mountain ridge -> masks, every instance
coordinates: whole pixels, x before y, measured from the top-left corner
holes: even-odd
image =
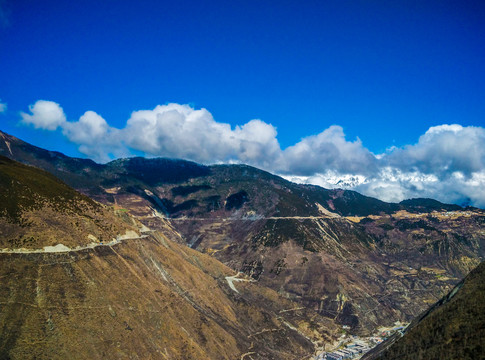
[[[0,130],[0,135],[4,140],[0,147],[0,154],[18,161],[42,168],[62,179],[72,186],[75,185],[75,180],[69,178],[71,168],[81,167],[84,171],[75,174],[94,187],[93,181],[85,179],[86,173],[97,172],[97,175],[101,175],[105,172],[118,171],[118,175],[127,175],[136,179],[145,181],[149,186],[154,186],[158,183],[174,183],[209,174],[212,168],[241,167],[243,173],[245,168],[278,178],[279,182],[291,182],[281,177],[245,164],[235,165],[201,165],[191,161],[171,158],[144,158],[138,156],[113,160],[105,164],[99,164],[90,159],[78,158],[73,158],[56,151],[46,150],[27,143]],[[315,188],[325,190],[333,194],[348,194],[346,201],[351,201],[357,198],[360,202],[365,201],[370,202],[369,209],[355,210],[351,213],[348,207],[341,210],[343,215],[359,215],[363,216],[373,214],[377,212],[394,212],[400,210],[410,210],[420,208],[423,212],[435,209],[462,208],[458,205],[447,204],[431,199],[412,199],[404,200],[399,203],[389,203],[363,195],[355,191],[342,189],[328,190],[316,185],[300,185],[301,186],[310,190]],[[156,171],[161,165],[165,167],[163,172]],[[426,200],[433,200],[432,205],[426,205]],[[103,180],[109,185],[109,178]],[[14,155],[13,150],[20,153]],[[175,166],[166,166],[171,163]],[[407,209],[405,205],[411,205]],[[170,172],[171,176],[166,173]]]

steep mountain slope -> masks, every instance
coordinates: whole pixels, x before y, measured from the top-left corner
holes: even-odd
[[[415,199],[396,204],[387,203],[350,191],[324,189],[318,186],[298,185],[263,171],[244,165],[205,166],[178,160],[133,158],[114,161],[105,165],[95,164],[86,160],[74,159],[31,146],[5,133],[0,144],[0,152],[18,160],[44,168],[88,195],[106,204],[127,210],[150,228],[162,228],[167,220],[182,237],[169,233],[170,238],[213,256],[236,271],[240,271],[298,303],[344,325],[350,326],[352,332],[371,333],[376,327],[400,320],[409,321],[445,294],[485,256],[485,214],[482,210],[444,204],[428,199]]]
[[[234,283],[237,293],[229,287],[226,278],[235,274],[230,269],[206,255],[176,245],[158,235],[151,235],[141,239],[128,240],[119,244],[69,252],[49,253],[0,253],[2,286],[0,292],[0,359],[13,359],[104,359],[111,358],[232,359],[250,352],[255,359],[290,359],[312,355],[314,347],[310,339],[326,342],[332,341],[331,333],[336,332],[331,324],[324,326],[317,315],[297,309],[297,305],[279,296],[274,292],[251,283],[241,282]]]
[[[409,325],[404,336],[397,335],[387,340],[363,358],[367,360],[382,359],[400,359],[404,360],[437,359],[441,360],[456,359],[485,359],[485,348],[484,344],[485,334],[485,263],[482,263],[475,269],[446,296],[417,318]]]
[[[0,194],[0,248],[10,249],[15,248],[36,249],[56,245],[61,238],[64,245],[71,247],[84,246],[93,242],[111,241],[118,235],[135,229],[133,225],[124,222],[110,209],[77,192],[47,172],[15,162],[0,155],[0,186],[2,190]]]
[[[5,359],[164,359],[233,359],[248,355],[255,359],[287,359],[302,358],[313,354],[315,346],[334,341],[337,328],[333,323],[266,288],[235,272],[212,257],[172,242],[167,238],[178,236],[169,223],[161,220],[159,232],[150,230],[124,212],[114,210],[95,202],[71,189],[46,172],[1,158],[0,173],[3,200],[7,201],[0,213],[0,230],[3,236],[8,229],[10,235],[0,251],[0,358]],[[20,242],[13,238],[19,230],[32,235],[34,240]],[[93,233],[99,237],[95,242]]]

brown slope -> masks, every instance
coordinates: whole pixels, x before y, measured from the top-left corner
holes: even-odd
[[[102,246],[76,252],[48,254],[0,254],[2,286],[0,294],[1,311],[0,316],[0,359],[53,359],[58,358],[87,359],[127,358],[154,359],[232,359],[251,352],[254,359],[291,359],[313,354],[313,343],[286,325],[285,321],[311,335],[309,312],[284,312],[297,306],[268,289],[241,282],[235,284],[239,294],[230,289],[225,278],[235,273],[206,255],[175,245],[157,234],[143,239],[129,240],[114,246]],[[319,337],[324,338],[324,327],[316,321],[313,329],[319,329]]]
[[[235,359],[249,353],[253,359],[290,359],[308,357],[314,352],[314,342],[324,343],[333,341],[336,327],[311,311],[303,309],[269,289],[242,279],[233,283],[237,291],[231,288],[226,278],[236,275],[233,271],[213,258],[172,242],[166,237],[178,237],[166,221],[159,232],[147,231],[128,215],[115,216],[106,208],[81,195],[42,171],[3,159],[1,177],[16,185],[4,196],[10,205],[1,215],[0,232],[14,225],[26,232],[46,228],[50,231],[36,233],[37,238],[27,246],[18,247],[16,242],[8,241],[8,249],[0,251],[0,359],[120,359],[124,358],[155,359]],[[135,229],[140,235],[110,244],[95,244],[88,248],[81,248],[86,241],[73,218],[80,217],[90,224],[89,232],[97,227],[106,235],[115,229]],[[44,246],[61,243],[68,246],[57,252],[45,252]],[[58,220],[53,228],[48,222],[53,215]],[[105,223],[114,227],[103,228]],[[33,211],[37,217],[33,222]]]
[[[0,249],[13,249],[17,248],[40,249],[46,246],[53,246],[61,243],[69,247],[83,246],[93,242],[111,241],[119,235],[131,230],[136,230],[135,226],[125,222],[115,214],[114,210],[98,203],[74,190],[49,173],[30,166],[23,165],[0,155],[0,221]]]

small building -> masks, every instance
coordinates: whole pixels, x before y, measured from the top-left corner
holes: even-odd
[[[329,353],[327,354],[326,355],[325,360],[343,360],[343,357],[341,355],[334,353]]]

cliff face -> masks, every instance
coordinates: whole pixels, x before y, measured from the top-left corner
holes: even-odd
[[[447,295],[415,319],[408,327],[404,336],[397,335],[389,339],[364,357],[365,360],[383,359],[438,359],[442,360],[455,359],[482,359],[485,355],[485,349],[483,341],[485,337],[485,275],[485,263],[482,263],[474,270]]]

